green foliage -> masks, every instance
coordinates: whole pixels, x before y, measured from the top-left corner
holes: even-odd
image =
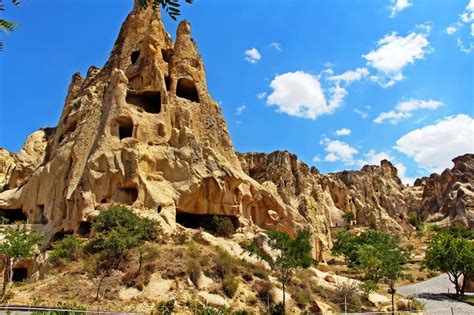
[[[414,211],[412,211],[408,213],[408,220],[411,225],[416,228],[423,222],[421,217],[419,213]]]
[[[156,307],[157,315],[170,315],[173,313],[175,301],[173,300],[169,300],[167,301],[162,301],[158,303]]]
[[[10,32],[14,31],[15,28],[21,26],[18,24],[4,19],[0,19],[0,28],[6,35]],[[18,7],[20,6],[20,0],[11,0],[12,4]],[[5,10],[5,6],[3,2],[3,0],[0,0],[0,11],[4,11]],[[1,39],[0,41],[0,51],[4,50],[3,49],[3,43]]]
[[[235,277],[235,276],[231,274],[227,274],[222,281],[222,284],[224,292],[229,298],[232,298],[235,294],[238,288],[240,282],[238,277]]]
[[[285,287],[289,280],[290,280],[294,270],[298,268],[307,268],[316,263],[316,262],[311,255],[312,248],[310,240],[311,238],[311,233],[309,229],[304,229],[299,231],[293,240],[287,232],[269,231],[267,234],[269,238],[269,246],[278,253],[274,258],[260,249],[257,244],[253,244],[248,247],[251,251],[266,261],[277,274],[278,280],[282,283],[283,295],[283,310],[285,307]]]
[[[211,233],[212,233],[218,236],[225,237],[231,237],[235,232],[235,228],[230,218],[225,216],[213,216],[212,223],[212,229]]]
[[[285,313],[285,306],[282,304],[278,304],[270,306],[268,313],[271,315],[284,315]]]
[[[33,250],[34,246],[38,244],[43,238],[34,231],[27,231],[25,223],[22,225],[18,225],[15,227],[7,227],[1,233],[4,237],[3,241],[0,245],[0,254],[4,255],[9,258],[28,258],[33,256]]]
[[[425,304],[414,297],[410,299],[410,310],[415,311],[421,311],[425,309]]]
[[[193,259],[188,260],[187,265],[187,273],[192,282],[196,285],[198,285],[197,284],[202,272],[200,263],[197,259],[193,258]]]
[[[307,306],[311,301],[311,295],[310,291],[306,288],[302,288],[298,287],[293,291],[292,295],[292,298],[300,308],[303,308]]]
[[[378,287],[376,283],[375,283],[371,280],[366,280],[359,285],[360,290],[367,296],[372,292],[373,292],[377,291]]]
[[[356,219],[356,218],[354,213],[350,211],[346,213],[343,216],[343,217],[349,225],[350,224]]]
[[[35,315],[83,315],[85,310],[86,310],[85,306],[82,305],[78,303],[73,302],[73,303],[62,302],[58,302],[55,308],[59,309],[58,310],[48,311],[34,311],[30,314]]]
[[[463,293],[464,289],[460,282],[461,274],[466,278],[474,273],[474,244],[471,239],[472,235],[470,232],[465,232],[459,229],[450,229],[448,230],[441,230],[434,235],[429,243],[422,266],[431,270],[449,273],[448,274],[451,282],[454,284],[457,294]]]
[[[80,252],[81,246],[81,241],[73,235],[68,235],[60,240],[52,244],[53,248],[49,256],[49,260],[54,264],[60,262],[58,261],[65,260],[74,259],[78,257]]]
[[[227,276],[231,276],[233,275],[237,265],[237,263],[236,259],[226,252],[226,251],[219,247],[217,247],[216,250],[217,255],[216,266],[216,271],[218,275],[221,279],[223,279]]]
[[[207,306],[199,310],[197,310],[195,314],[198,315],[225,315],[229,314],[229,309],[223,307],[219,308],[215,308],[210,306]]]
[[[181,14],[180,9],[180,5],[179,0],[153,0],[152,3],[153,8],[157,9],[160,5],[164,11],[168,13],[170,17],[174,20],[176,20],[176,17],[180,15]],[[138,1],[139,7],[140,9],[144,9],[148,7],[149,3],[148,4],[148,0],[140,0]],[[185,0],[186,3],[192,4],[194,0]]]
[[[158,231],[157,226],[158,223],[149,219],[141,217],[137,215],[127,207],[119,206],[113,206],[108,209],[100,213],[96,221],[93,225],[93,229],[97,232],[104,233],[111,231],[117,228],[123,228],[122,231],[127,231],[127,234],[133,235],[136,238],[141,241],[155,239],[157,231]]]

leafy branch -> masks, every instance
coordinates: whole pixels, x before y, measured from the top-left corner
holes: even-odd
[[[157,9],[160,5],[164,11],[167,12],[170,17],[174,20],[181,14],[180,8],[181,4],[180,4],[179,0],[151,0],[151,4],[154,9]],[[145,9],[150,5],[150,1],[148,0],[139,0],[138,3],[139,9]],[[185,0],[186,3],[192,4],[194,0]]]
[[[16,27],[20,26],[20,25],[10,21],[8,21],[4,19],[0,19],[0,29],[6,34],[13,31]],[[18,7],[21,5],[20,0],[11,0],[12,4]],[[4,11],[5,10],[5,6],[3,2],[3,0],[0,0],[0,11]],[[3,42],[0,38],[0,51],[4,50],[3,49]]]

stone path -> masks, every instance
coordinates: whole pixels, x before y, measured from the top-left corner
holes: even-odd
[[[422,282],[397,288],[397,293],[403,296],[408,297],[414,296],[425,304],[425,309],[430,310],[429,314],[453,314],[457,315],[474,314],[474,306],[455,300],[448,298],[443,294],[450,293],[455,293],[454,288],[451,282],[450,282],[447,274],[441,275]]]

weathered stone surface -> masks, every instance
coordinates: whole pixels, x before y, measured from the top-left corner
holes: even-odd
[[[0,195],[0,208],[4,212],[22,210],[30,224],[45,224],[48,237],[63,231],[80,232],[84,221],[91,221],[102,210],[112,204],[126,204],[142,214],[156,219],[174,229],[179,214],[232,216],[238,225],[280,230],[292,233],[308,223],[293,207],[283,202],[273,189],[261,185],[243,172],[235,152],[220,108],[208,93],[203,63],[191,34],[189,22],[182,22],[178,27],[175,44],[164,28],[159,13],[151,8],[139,11],[135,7],[124,23],[109,59],[103,68],[91,67],[85,79],[78,74],[73,76],[57,128],[39,131],[30,136],[21,153],[14,154],[1,150],[0,155],[0,183],[5,189]]]
[[[454,167],[451,169],[447,169],[440,174],[433,173],[428,177],[424,177],[416,180],[415,186],[422,188],[423,193],[419,212],[426,221],[435,223],[442,226],[457,224],[472,228],[474,228],[474,154],[466,154],[453,159]]]

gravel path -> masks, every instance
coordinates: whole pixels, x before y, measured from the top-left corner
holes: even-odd
[[[429,314],[451,314],[451,308],[453,309],[455,315],[474,314],[474,306],[448,298],[444,294],[449,292],[454,293],[455,291],[453,286],[449,279],[447,274],[441,275],[422,282],[397,288],[397,293],[403,296],[408,297],[414,296],[425,304],[425,310],[432,310]]]

